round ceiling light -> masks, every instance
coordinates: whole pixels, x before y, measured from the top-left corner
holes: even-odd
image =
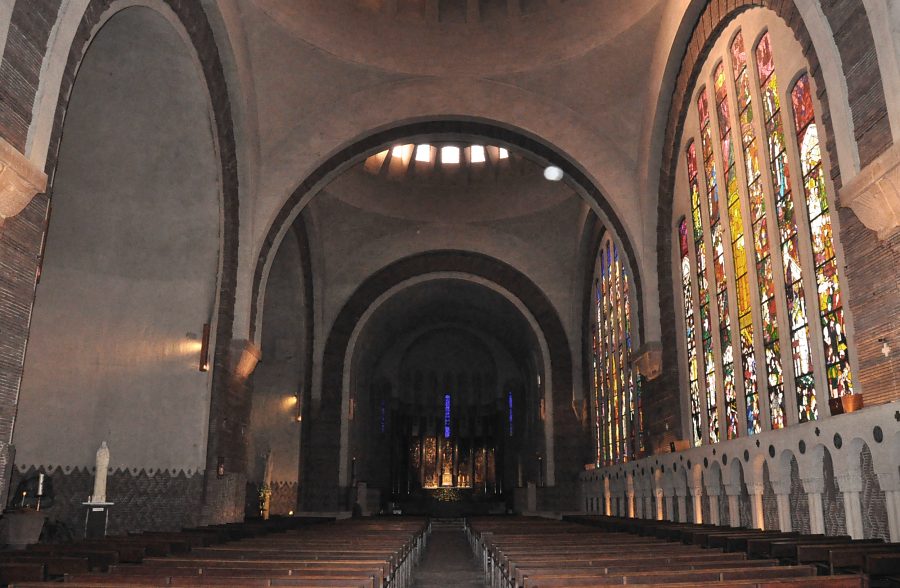
[[[562,169],[554,165],[548,165],[544,170],[543,174],[545,178],[549,181],[554,181],[554,182],[562,180],[564,176],[564,173]]]

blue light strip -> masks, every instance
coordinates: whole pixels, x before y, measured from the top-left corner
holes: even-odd
[[[444,438],[450,438],[451,434],[451,394],[446,394],[444,398]]]

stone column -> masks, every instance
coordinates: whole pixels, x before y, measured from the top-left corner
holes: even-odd
[[[702,503],[702,486],[695,487],[693,486],[689,488],[689,489],[693,502],[694,523],[699,524],[703,524]]]
[[[811,534],[825,534],[825,529],[822,496],[824,492],[824,479],[821,476],[812,478],[803,478],[802,483],[808,499],[810,527]]]
[[[886,507],[889,525],[890,539],[891,542],[900,542],[900,473],[895,471],[886,473],[876,473],[879,481],[879,484],[885,495]]]
[[[761,530],[765,530],[765,521],[763,507],[763,500],[764,484],[760,482],[756,483],[748,483],[747,486],[751,501],[751,515],[752,527]]]
[[[687,488],[682,486],[676,486],[675,489],[676,499],[678,507],[678,522],[683,523],[687,522],[686,503]]]
[[[862,479],[859,471],[840,475],[836,477],[839,488],[843,496],[846,520],[847,533],[854,539],[864,539],[860,495],[862,488]]]
[[[719,514],[719,507],[720,489],[717,484],[715,488],[707,488],[707,493],[709,497],[709,518],[708,523],[714,525],[720,525]]]
[[[790,480],[782,480],[780,481],[772,481],[773,489],[775,493],[776,497],[778,514],[779,528],[782,532],[790,532],[792,529],[791,512],[790,497],[790,489],[791,487]]]
[[[630,476],[626,478],[625,489],[626,501],[625,516],[631,518],[635,518],[635,486],[633,477]]]
[[[655,518],[656,514],[653,510],[652,506],[653,490],[652,486],[648,487],[645,487],[644,498],[643,497],[644,503],[643,518],[647,519],[651,519]]]
[[[724,484],[725,491],[728,499],[730,524],[731,527],[741,527],[740,516],[740,506],[739,502],[741,491],[741,485],[738,483]]]
[[[603,501],[604,507],[603,514],[610,516],[612,515],[611,504],[610,481],[608,477],[604,477],[602,483],[603,497]]]
[[[665,495],[664,490],[660,487],[655,487],[656,505],[656,520],[660,521],[664,521],[665,508],[664,510],[665,502]]]
[[[640,480],[635,480],[633,483],[633,505],[634,507],[633,518],[644,518],[643,514],[644,504],[644,489]]]

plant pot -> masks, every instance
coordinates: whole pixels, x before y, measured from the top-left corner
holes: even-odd
[[[851,394],[842,397],[841,400],[843,411],[846,413],[854,412],[863,408],[864,404],[862,395],[858,394]]]
[[[0,542],[14,549],[23,549],[28,545],[37,543],[39,539],[46,517],[44,513],[29,509],[24,509],[13,511],[7,511],[0,520]]]

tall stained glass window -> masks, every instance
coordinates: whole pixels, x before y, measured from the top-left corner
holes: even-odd
[[[682,218],[679,224],[679,238],[681,258],[681,271],[683,306],[683,313],[685,324],[686,350],[687,348],[690,400],[691,441],[694,446],[700,446],[703,441],[703,433],[701,417],[701,397],[694,316],[694,306],[692,294],[688,228],[686,219]],[[696,189],[696,166],[691,170],[694,176],[689,178],[692,185],[692,191]]]
[[[719,420],[717,407],[715,366],[717,357],[723,366],[723,384],[725,395],[727,431],[729,435],[736,431],[737,414],[735,402],[733,350],[730,333],[730,321],[724,255],[723,230],[721,220],[717,171],[713,150],[712,130],[707,93],[705,89],[700,92],[698,99],[698,110],[700,117],[700,132],[703,163],[706,183],[706,199],[710,230],[712,238],[712,254],[715,295],[719,319],[720,343],[720,353],[716,354],[713,349],[712,332],[708,333],[704,332],[704,352],[706,356],[708,423],[710,442],[714,443],[720,440]],[[707,272],[705,254],[701,269],[700,264],[701,257],[698,253],[698,274]],[[701,312],[705,289],[707,312],[709,312],[708,289],[701,286]],[[701,233],[700,242],[704,241]]]
[[[778,336],[777,305],[775,294],[775,283],[769,246],[769,236],[766,214],[766,204],[759,164],[758,146],[754,124],[754,111],[751,96],[751,85],[746,52],[742,32],[738,31],[734,38],[730,49],[738,108],[742,150],[746,175],[746,190],[749,197],[750,219],[754,243],[755,275],[758,289],[762,322],[762,337],[765,359],[765,367],[771,427],[775,429],[784,427],[784,390],[780,344]],[[752,434],[761,430],[758,396],[751,400],[745,389],[748,432]],[[745,327],[742,320],[742,334]]]
[[[801,165],[802,179],[810,232],[810,240],[812,249],[825,356],[826,372],[830,396],[836,398],[852,392],[852,387],[846,335],[833,239],[833,235],[819,141],[808,75],[804,73],[796,82],[791,93],[793,112]]]
[[[760,40],[756,48],[757,69],[763,105],[768,146],[768,152],[780,238],[785,290],[787,303],[798,417],[801,422],[816,419],[818,413],[806,301],[800,252],[801,248],[791,190],[791,180],[775,66],[775,61],[768,31]]]
[[[751,294],[747,263],[747,256],[744,235],[744,225],[735,159],[735,150],[732,134],[725,65],[721,61],[716,69],[714,80],[720,141],[720,153],[725,166],[724,176],[726,181],[727,206],[736,291],[737,312],[738,316],[740,362],[743,384],[748,433],[752,434],[759,431],[759,404],[757,382],[757,370],[754,347]],[[737,413],[737,402],[735,397],[733,420],[729,419],[729,427],[728,438],[737,437],[739,425]],[[732,389],[734,384],[732,374]]]
[[[641,448],[640,429],[642,422],[637,377],[631,366],[633,353],[631,291],[630,276],[619,256],[618,248],[608,236],[601,245],[595,287],[593,324],[594,414],[597,449],[596,458],[598,465],[630,460]]]

